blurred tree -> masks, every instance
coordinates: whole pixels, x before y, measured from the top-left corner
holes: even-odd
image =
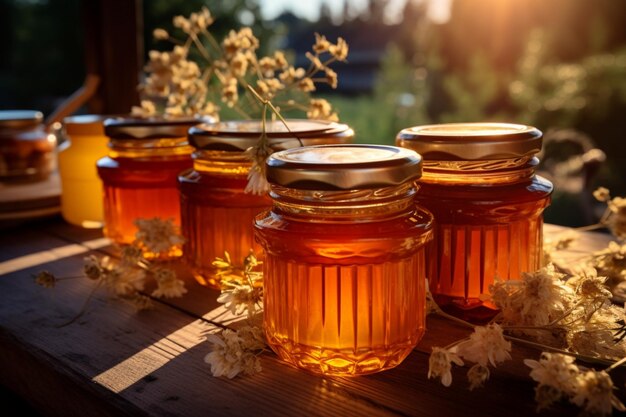
[[[3,58],[0,65],[0,108],[33,108],[49,113],[66,96],[70,94],[82,84],[85,72],[83,61],[82,28],[79,0],[34,1],[0,0],[0,27],[4,36],[0,52]]]

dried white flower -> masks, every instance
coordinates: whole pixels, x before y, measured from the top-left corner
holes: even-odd
[[[489,368],[485,366],[478,364],[474,364],[469,370],[467,374],[468,379],[470,383],[470,388],[469,386],[470,391],[476,388],[482,387],[489,378],[490,374]]]
[[[483,366],[490,364],[495,367],[497,363],[510,359],[511,343],[504,339],[502,328],[497,323],[493,323],[486,326],[476,326],[472,334],[469,339],[460,343],[457,347],[457,352],[459,356],[468,361],[477,363]]]
[[[86,276],[90,279],[95,280],[99,279],[103,273],[103,269],[102,262],[99,258],[94,255],[90,255],[84,258],[84,264],[83,271]]]
[[[145,283],[145,272],[142,270],[125,264],[121,264],[117,266],[111,266],[106,270],[101,279],[107,288],[117,295],[122,296],[128,296],[144,289]]]
[[[610,197],[610,193],[608,189],[604,187],[598,187],[593,193],[594,198],[597,200],[601,202],[605,202],[609,201]]]
[[[619,411],[626,411],[626,407],[621,402],[614,394],[614,385],[608,373],[604,371],[598,371],[590,370],[576,377],[576,391],[571,401],[580,407],[584,407],[585,411],[594,415],[611,415],[613,407]]]
[[[172,298],[181,297],[188,292],[183,281],[177,278],[175,271],[167,268],[158,268],[152,272],[158,286],[152,293],[152,297],[161,297]]]
[[[224,284],[231,288],[223,290],[217,301],[222,304],[235,315],[242,315],[245,311],[250,318],[257,313],[257,310],[262,310],[261,304],[262,302],[262,288],[254,287],[248,284],[238,284],[228,282]]]
[[[608,207],[610,211],[610,214],[606,222],[608,227],[613,235],[620,239],[626,239],[626,198],[616,197],[608,202]]]
[[[167,40],[169,37],[169,35],[167,31],[163,29],[159,28],[153,30],[153,37],[157,40]]]
[[[265,345],[263,341],[260,329],[256,328],[245,327],[238,331],[234,331],[229,329],[223,331],[220,335],[214,334],[209,335],[207,339],[212,345],[212,351],[204,357],[205,362],[211,366],[211,372],[213,376],[218,377],[225,376],[231,380],[240,373],[248,375],[260,372],[261,368],[260,362],[257,356],[257,352],[263,349]]]
[[[447,387],[452,384],[451,364],[454,363],[459,366],[465,365],[463,361],[456,353],[451,350],[437,347],[433,347],[429,360],[429,368],[427,376],[429,379],[439,377],[443,385]]]
[[[528,359],[524,359],[524,364],[531,368],[530,376],[533,380],[538,382],[538,386],[549,386],[566,396],[570,396],[575,390],[576,386],[575,379],[579,371],[578,367],[574,364],[574,357],[557,353],[542,352],[541,356],[539,361]],[[550,404],[545,404],[540,408],[543,408]]]
[[[38,273],[35,277],[35,283],[46,288],[51,288],[55,286],[57,280],[53,273],[48,272],[50,271],[43,270]]]
[[[150,219],[136,219],[134,222],[138,229],[135,235],[136,243],[145,248],[150,252],[157,254],[166,253],[176,246],[184,243],[184,239],[180,234],[178,229],[174,224],[172,219],[165,220],[158,218]]]

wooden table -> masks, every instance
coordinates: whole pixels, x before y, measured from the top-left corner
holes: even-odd
[[[55,218],[1,231],[0,244],[0,382],[25,398],[44,415],[75,416],[135,415],[164,416],[292,415],[321,416],[530,416],[535,414],[534,386],[522,361],[525,357],[538,358],[539,350],[514,345],[513,359],[499,366],[485,387],[469,392],[465,367],[455,368],[453,385],[446,389],[436,380],[427,380],[428,358],[432,345],[443,346],[466,335],[468,331],[438,317],[428,317],[426,335],[411,355],[396,369],[368,376],[351,378],[323,378],[288,366],[271,353],[261,354],[263,372],[231,380],[213,377],[203,359],[210,349],[204,335],[217,328],[198,318],[211,318],[220,313],[216,291],[201,287],[186,273],[185,278],[189,292],[184,298],[173,301],[155,300],[154,310],[136,313],[130,305],[108,296],[104,290],[96,292],[84,315],[68,326],[58,327],[78,313],[93,287],[93,282],[83,279],[62,281],[52,290],[35,285],[32,276],[45,268],[60,277],[81,275],[84,256],[91,254],[117,254],[98,230],[86,230],[70,226]],[[570,256],[580,256],[576,249],[588,250],[603,247],[609,238],[605,235],[587,233]],[[567,403],[540,414],[548,416],[577,415],[578,409]],[[618,382],[619,396],[625,393],[623,382]],[[548,234],[558,229],[548,226]]]

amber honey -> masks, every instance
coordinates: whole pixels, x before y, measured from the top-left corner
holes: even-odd
[[[184,255],[198,283],[220,289],[221,282],[212,265],[216,257],[224,257],[226,251],[235,264],[241,264],[251,250],[261,257],[261,248],[254,240],[252,223],[255,216],[272,205],[268,195],[258,195],[246,192],[247,179],[252,163],[244,153],[246,149],[256,144],[261,134],[261,124],[256,121],[229,121],[198,126],[190,130],[189,141],[195,147],[193,168],[179,175],[182,230],[185,237]],[[288,120],[289,132],[281,122],[268,123],[266,130],[271,146],[276,150],[314,144],[346,143],[352,139],[353,133],[348,126],[330,122],[303,120]]]
[[[407,356],[423,335],[425,322],[426,243],[431,239],[432,214],[414,204],[415,190],[410,179],[419,176],[419,156],[414,153],[406,154],[397,147],[356,146],[331,146],[281,152],[268,160],[268,178],[272,184],[273,209],[256,217],[256,236],[265,251],[264,278],[264,315],[266,336],[271,347],[283,359],[299,367],[321,374],[351,376],[381,371],[396,366]]]
[[[97,161],[98,173],[103,182],[104,234],[118,244],[129,244],[134,241],[137,228],[134,223],[138,218],[149,219],[156,217],[165,220],[171,219],[176,226],[180,226],[180,213],[177,178],[180,172],[192,166],[191,154],[194,149],[188,145],[186,135],[188,128],[201,121],[194,119],[188,119],[173,121],[137,119],[114,119],[105,121],[105,133],[111,138],[109,155]],[[180,256],[182,252],[182,247],[175,247],[167,254],[153,254],[147,252],[143,255],[149,258],[155,257],[168,258]]]
[[[432,212],[436,220],[436,229],[429,267],[430,288],[437,302],[444,310],[468,320],[478,322],[487,320],[497,313],[495,307],[484,299],[496,277],[501,280],[519,279],[522,272],[534,271],[542,267],[542,242],[543,210],[549,205],[552,183],[534,174],[538,159],[533,156],[541,149],[541,132],[532,127],[507,124],[451,124],[404,129],[398,136],[398,144],[419,151],[424,156],[424,169],[422,177],[417,181],[417,202]]]

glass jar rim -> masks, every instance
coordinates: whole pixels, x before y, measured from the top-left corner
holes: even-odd
[[[304,190],[349,190],[368,189],[399,185],[420,178],[422,170],[422,159],[420,155],[408,149],[385,145],[342,144],[340,145],[323,145],[294,148],[271,154],[266,162],[267,179],[270,184]]]
[[[411,149],[421,154],[426,161],[432,160],[445,161],[470,160],[494,160],[516,158],[537,154],[541,149],[543,135],[540,130],[532,126],[508,123],[449,123],[418,126],[407,128],[399,132],[396,137],[396,145]]]
[[[129,117],[121,117],[111,118],[104,120],[105,135],[113,139],[138,140],[164,138],[173,138],[186,137],[189,128],[202,123],[212,121],[212,118],[205,116],[170,118],[156,117],[144,118],[127,116]]]
[[[76,135],[105,136],[104,127],[104,121],[112,116],[92,114],[85,114],[83,115],[76,115],[63,118],[63,127],[66,134],[70,136]]]
[[[0,110],[0,129],[21,129],[34,127],[42,123],[43,119],[43,113],[35,110]]]
[[[330,140],[343,143],[351,140],[355,133],[348,125],[329,121],[305,119],[286,119],[289,131],[280,120],[273,121],[266,123],[266,134],[273,148],[278,149],[287,149],[300,146],[309,146],[325,144]],[[189,141],[192,146],[203,150],[244,151],[257,143],[262,133],[261,120],[231,120],[212,123],[208,123],[193,127],[189,131]]]

